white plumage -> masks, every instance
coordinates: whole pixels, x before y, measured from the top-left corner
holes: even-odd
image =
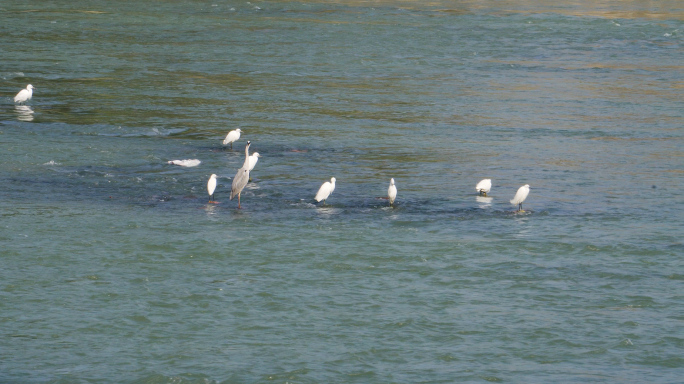
[[[248,168],[250,172],[253,170],[258,161],[258,159],[260,156],[258,152],[254,152],[249,158],[249,166]]]
[[[187,159],[183,160],[174,160],[168,161],[168,164],[179,165],[177,166],[188,167],[194,167],[200,164],[201,162],[200,160],[196,159]]]
[[[217,176],[216,174],[212,174],[209,179],[207,185],[208,195],[209,193],[210,198],[209,202],[211,203],[213,202],[213,198],[214,192],[216,188],[217,182]]]
[[[315,197],[315,201],[319,202],[322,200],[324,201],[324,205],[328,197],[331,195],[335,188],[335,184],[336,180],[333,176],[330,181],[325,181],[319,189]]]
[[[27,85],[26,89],[22,89],[14,98],[14,102],[17,103],[22,103],[27,101],[31,99],[34,87],[30,84],[28,85]]]
[[[487,196],[487,193],[489,193],[491,189],[492,183],[491,184],[491,179],[484,179],[477,183],[476,187],[475,187],[477,192],[481,195]]]
[[[250,173],[249,180],[250,181],[252,181],[251,172],[254,168],[257,163],[258,159],[260,156],[258,152],[254,152],[250,157],[249,155],[249,160],[248,169]]]
[[[514,197],[510,202],[511,204],[519,206],[518,211],[522,211],[522,203],[524,202],[528,195],[530,190],[530,186],[527,184],[525,185],[520,187],[517,191]]]
[[[232,149],[232,143],[237,141],[240,137],[242,131],[238,127],[238,129],[233,130],[228,133],[223,141],[223,145],[225,145],[230,144]]]
[[[397,189],[395,185],[395,182],[393,178],[391,178],[390,183],[388,190],[388,194],[390,205],[393,205],[397,195]]]

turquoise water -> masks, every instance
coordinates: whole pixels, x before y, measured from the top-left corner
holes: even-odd
[[[684,188],[683,69],[684,8],[677,2],[572,2],[559,7],[549,2],[238,2],[133,2],[75,1],[65,4],[19,2],[0,4],[0,347],[0,383],[229,383],[680,382],[684,374]],[[246,140],[262,155],[242,196],[242,209],[228,199],[232,177],[242,164]],[[313,201],[319,185],[334,175],[338,184],[326,207]],[[532,186],[522,214],[509,201],[523,183]],[[37,87],[27,106],[15,106],[11,98],[29,83]],[[473,187],[483,177],[494,180],[489,200],[478,197]],[[214,204],[207,204],[206,181],[213,172],[220,176]],[[240,127],[244,132],[231,151],[220,144],[228,131]],[[390,178],[394,178],[399,192],[395,209],[384,198]],[[167,160],[200,158],[198,168],[174,167]]]

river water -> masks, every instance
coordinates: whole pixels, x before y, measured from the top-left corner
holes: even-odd
[[[680,382],[684,376],[684,65],[684,9],[681,2],[591,1],[452,1],[188,1],[75,1],[67,2],[3,2],[0,11],[0,383],[229,383]],[[229,197],[232,178],[243,163],[246,140],[262,155],[242,196],[242,210]],[[338,182],[325,207],[312,200],[319,186],[333,176]],[[524,183],[532,187],[520,213],[508,202]],[[36,87],[33,99],[21,107],[11,98],[29,83]],[[473,186],[484,177],[494,182],[488,198],[478,197]],[[220,144],[227,132],[238,127],[244,132],[232,149]],[[389,208],[385,196],[391,177],[399,190],[395,208]],[[216,204],[208,204],[206,181],[217,173]],[[199,167],[185,168],[166,164],[173,159],[200,159]]]

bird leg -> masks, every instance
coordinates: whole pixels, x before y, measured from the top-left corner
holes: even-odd
[[[238,209],[241,209],[240,198],[241,193],[238,193]]]

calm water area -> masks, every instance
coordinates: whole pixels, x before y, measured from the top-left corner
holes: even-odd
[[[594,383],[682,383],[684,376],[684,2],[678,1],[293,1],[74,1],[0,1],[0,383]],[[229,197],[232,179],[243,163],[246,140],[261,157],[242,196],[242,210]],[[313,199],[321,183],[335,176],[337,188],[324,206]],[[521,185],[530,184],[530,193],[520,213],[509,201]],[[218,174],[217,204],[209,204],[206,186],[210,174]],[[35,87],[32,100],[21,106],[12,97],[29,83]],[[487,198],[476,195],[475,184],[486,177],[494,184]],[[221,144],[229,130],[243,130],[232,149]],[[395,208],[386,198],[390,177],[399,189]],[[167,164],[174,159],[200,159],[201,165],[189,168]]]

